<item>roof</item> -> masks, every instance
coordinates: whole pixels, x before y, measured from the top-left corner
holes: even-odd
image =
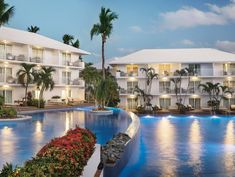
[[[94,63],[94,67],[96,67],[98,69],[102,69],[102,62],[100,61],[101,62]],[[110,67],[112,67],[108,64],[114,59],[106,59],[105,62],[105,68]]]
[[[183,49],[144,49],[125,56],[123,57],[117,58],[108,63],[112,65],[119,64],[143,64],[164,63],[210,63],[231,62],[235,62],[235,54],[230,53],[210,48],[187,48]]]
[[[46,48],[59,50],[64,51],[68,51],[73,53],[77,53],[81,55],[86,55],[90,54],[89,52],[76,48],[58,41],[44,36],[42,35],[26,31],[16,29],[5,27],[1,27],[0,30],[0,40],[2,41],[4,40],[17,43],[25,44],[29,44],[29,45],[41,47]]]

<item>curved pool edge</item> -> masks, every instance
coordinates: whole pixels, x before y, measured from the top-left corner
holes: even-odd
[[[29,115],[25,116],[27,115],[20,115],[16,118],[8,119],[0,119],[0,122],[16,122],[30,120],[32,119],[32,116],[27,116]]]
[[[103,177],[110,177],[110,176],[114,177],[118,177],[120,174],[123,168],[125,167],[129,160],[133,152],[133,148],[136,146],[139,135],[140,125],[140,121],[138,116],[132,112],[129,112],[125,111],[128,115],[128,116],[131,120],[131,122],[126,131],[124,132],[131,138],[126,144],[124,150],[120,159],[113,165],[105,165],[103,171]]]

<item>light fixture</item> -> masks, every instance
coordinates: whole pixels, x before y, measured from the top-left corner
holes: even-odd
[[[136,81],[136,78],[134,77],[130,77],[129,80],[132,81]]]
[[[132,99],[136,98],[135,97],[134,93],[133,95],[132,93],[129,97]]]
[[[192,79],[192,81],[196,81],[200,79],[196,76],[193,76]]]
[[[168,77],[164,77],[163,76],[162,81],[168,81]]]

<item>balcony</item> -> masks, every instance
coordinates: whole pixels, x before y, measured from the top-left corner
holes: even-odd
[[[223,74],[225,76],[231,76],[235,75],[235,71],[234,70],[230,70],[226,71],[224,69]]]
[[[81,60],[78,60],[73,62],[69,61],[63,61],[63,65],[67,66],[71,66],[84,68],[85,67],[85,63],[80,61]]]
[[[27,59],[25,55],[23,54],[18,55],[14,55],[10,53],[5,54],[7,55],[3,54],[0,54],[2,59],[10,60],[23,61],[27,61]]]
[[[135,92],[134,93],[134,88],[132,88],[126,89],[122,88],[119,90],[119,94],[134,94]]]
[[[62,84],[69,85],[80,86],[84,87],[85,85],[85,84],[84,80],[79,79],[79,78],[71,80],[70,78],[63,78],[62,80]]]
[[[126,73],[122,71],[118,71],[117,73],[116,71],[116,76],[117,78],[124,77],[138,77],[138,73],[130,72],[131,73]]]
[[[43,59],[42,61],[42,58],[38,57],[30,57],[30,62],[38,63],[42,63]]]

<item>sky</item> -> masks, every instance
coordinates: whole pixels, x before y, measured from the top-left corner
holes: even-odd
[[[90,38],[90,31],[93,25],[98,22],[98,16],[102,6],[108,8],[117,13],[119,18],[113,24],[114,28],[112,34],[106,44],[105,54],[106,60],[126,55],[135,51],[147,48],[184,48],[207,47],[216,48],[235,53],[235,0],[142,0],[4,0],[9,4],[15,6],[15,14],[7,26],[19,29],[26,30],[28,26],[35,25],[40,27],[39,34],[61,41],[64,34],[70,34],[79,39],[81,49],[89,51],[92,55],[83,57],[84,61],[96,63],[100,62],[101,54],[101,40],[100,36],[94,37],[92,41]]]

